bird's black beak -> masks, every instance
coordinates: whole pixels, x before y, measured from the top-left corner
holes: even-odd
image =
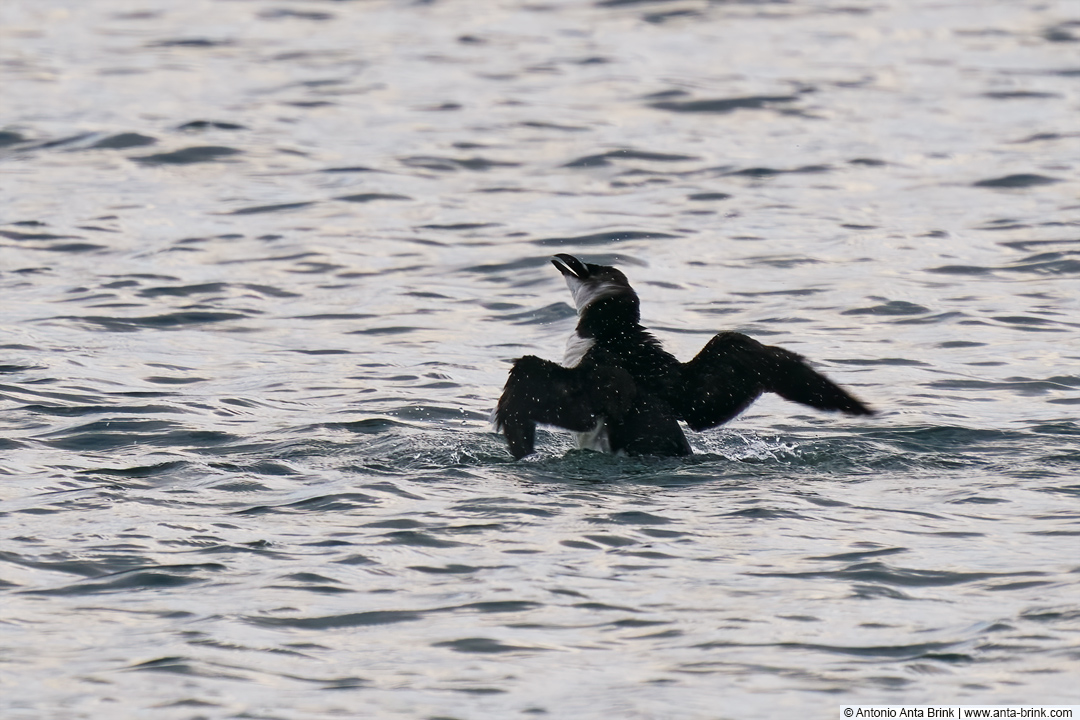
[[[580,280],[586,279],[590,273],[586,264],[570,254],[557,254],[552,259],[552,263],[564,276],[568,275]]]

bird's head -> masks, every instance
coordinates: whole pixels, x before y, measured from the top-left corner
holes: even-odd
[[[563,275],[571,292],[579,315],[587,308],[602,299],[617,296],[636,296],[625,275],[615,267],[586,263],[569,254],[557,254],[552,259],[552,263]]]

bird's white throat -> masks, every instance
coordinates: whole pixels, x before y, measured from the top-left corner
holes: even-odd
[[[595,280],[583,281],[571,275],[565,275],[567,285],[573,297],[579,315],[582,310],[601,298],[616,295],[627,291],[627,287],[623,284],[612,280]]]

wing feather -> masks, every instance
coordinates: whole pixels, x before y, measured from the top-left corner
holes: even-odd
[[[682,366],[682,402],[676,409],[693,430],[701,430],[721,424],[738,415],[764,392],[773,392],[786,399],[823,410],[841,411],[853,415],[870,415],[874,412],[849,393],[809,366],[802,356],[779,347],[767,346],[741,333],[725,332],[714,337],[695,358]]]
[[[533,453],[536,424],[552,425],[574,431],[584,432],[593,428],[598,420],[600,408],[596,407],[594,389],[589,384],[589,374],[579,368],[567,368],[535,356],[526,356],[515,361],[494,415],[496,431],[503,431],[515,460]]]

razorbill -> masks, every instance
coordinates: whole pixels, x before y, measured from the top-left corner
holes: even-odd
[[[744,411],[762,392],[773,392],[786,399],[824,410],[839,410],[851,415],[871,415],[874,411],[809,366],[800,355],[776,346],[767,346],[739,332],[723,332],[713,337],[695,358],[683,364],[662,348],[660,342],[640,324],[639,299],[623,273],[614,267],[586,263],[568,254],[557,254],[551,261],[565,278],[577,308],[578,324],[569,340],[562,365],[531,355],[516,359],[494,413],[495,429],[504,433],[514,458],[520,459],[534,452],[536,424],[556,426],[576,433],[579,447],[605,452],[633,455],[681,456],[693,453],[678,421],[697,432],[722,424]]]

